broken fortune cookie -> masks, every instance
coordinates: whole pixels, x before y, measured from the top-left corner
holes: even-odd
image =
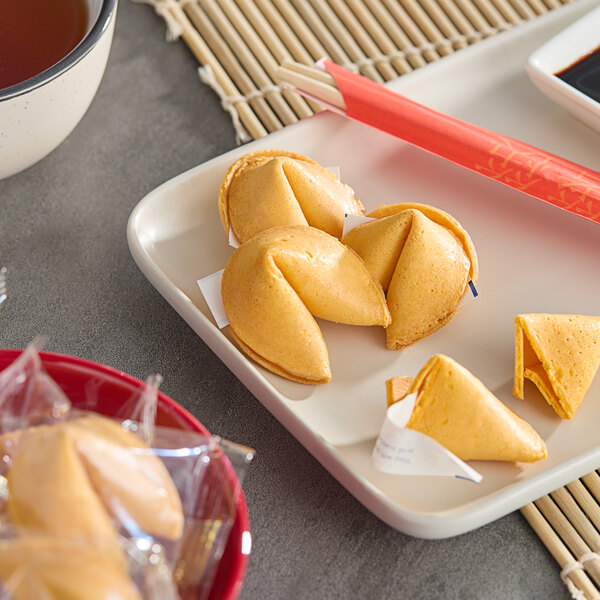
[[[515,318],[515,367],[513,393],[518,398],[524,398],[524,378],[529,379],[536,385],[546,400],[562,419],[572,419],[591,384],[600,365],[600,316],[593,316],[558,314],[521,314]]]
[[[526,462],[534,462],[547,457],[546,444],[530,425],[506,406],[485,387],[483,383],[461,365],[446,355],[438,354],[429,359],[409,388],[408,393],[417,393],[414,410],[406,427],[420,432],[434,439],[462,460],[488,460]],[[399,399],[388,397],[388,405]],[[388,395],[395,386],[387,384]]]

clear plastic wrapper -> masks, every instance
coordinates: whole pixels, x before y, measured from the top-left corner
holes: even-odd
[[[71,403],[57,384],[44,371],[38,351],[43,342],[43,338],[37,338],[19,357],[13,364],[0,373],[0,430],[1,434],[23,429],[40,423],[59,419],[67,414],[71,407]]]
[[[6,281],[7,275],[7,271],[6,267],[0,267],[0,307],[7,298],[7,286]]]
[[[61,389],[45,372],[38,353],[39,342],[34,342],[17,360],[0,374],[0,577],[3,585],[1,600],[58,598],[53,578],[60,569],[48,566],[61,555],[65,565],[78,560],[77,554],[108,562],[106,584],[111,584],[114,566],[114,590],[109,590],[115,600],[177,600],[190,598],[201,600],[207,597],[236,516],[239,487],[254,451],[198,432],[157,426],[155,422],[161,376],[152,376],[138,394],[122,405],[118,415],[110,418],[73,407]],[[93,582],[96,572],[73,566],[82,581],[87,577]],[[86,587],[82,584],[80,597],[91,600]],[[28,559],[15,563],[19,552]],[[94,406],[92,385],[88,406]]]

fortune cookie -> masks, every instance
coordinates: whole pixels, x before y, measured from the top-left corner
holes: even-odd
[[[341,241],[360,255],[375,278],[381,283],[392,318],[392,324],[386,329],[387,347],[391,349],[401,349],[436,331],[450,321],[459,309],[459,304],[467,288],[469,280],[476,282],[478,275],[478,263],[475,249],[468,234],[455,219],[443,211],[427,205],[403,203],[390,206],[381,206],[369,215],[373,220],[360,225],[350,231]]]
[[[327,348],[320,329],[314,317],[345,324],[387,326],[391,320],[380,284],[372,277],[360,257],[334,237],[320,230],[307,226],[283,226],[264,231],[236,249],[227,263],[222,280],[222,300],[232,335],[242,350],[257,362],[275,373],[295,381],[314,384],[325,383],[332,379]]]
[[[531,380],[538,388],[547,401],[562,419],[572,419],[592,382],[600,365],[600,316],[591,316],[555,314],[521,314],[515,318],[515,367],[513,393],[518,398],[524,398],[524,378]]]
[[[87,416],[50,425],[44,425],[25,430],[12,450],[12,463],[7,475],[8,495],[8,508],[11,520],[16,527],[54,534],[79,535],[108,545],[117,545],[118,533],[116,523],[132,535],[145,534],[175,540],[182,536],[184,520],[180,497],[165,465],[137,435],[122,428],[120,424],[100,416]]]
[[[127,573],[114,561],[98,549],[74,539],[57,536],[34,536],[26,535],[13,538],[7,538],[0,541],[0,576],[4,591],[9,593],[10,600],[75,600],[79,599],[92,600],[141,600],[142,596]],[[42,495],[40,502],[44,500]]]
[[[231,228],[241,244],[261,231],[275,226],[292,225],[310,225],[339,238],[342,234],[345,214],[364,214],[364,209],[351,187],[340,182],[334,174],[313,160],[298,153],[279,150],[265,150],[247,154],[231,165],[222,182],[219,193],[218,203],[221,220],[227,235]]]
[[[414,410],[406,427],[420,432],[434,439],[462,460],[490,460],[524,462],[534,462],[547,457],[546,445],[531,426],[506,406],[463,366],[447,356],[439,354],[432,357],[421,370],[407,392],[417,394]],[[396,386],[387,384],[388,404],[393,403],[397,398],[389,398]]]

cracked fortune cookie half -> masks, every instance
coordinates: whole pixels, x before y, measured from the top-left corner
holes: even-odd
[[[364,209],[351,187],[342,183],[333,173],[313,160],[298,153],[279,150],[262,150],[245,155],[229,167],[220,187],[218,202],[220,216],[226,233],[231,229],[241,244],[261,231],[277,226],[290,225],[308,225],[324,231],[338,238],[342,235],[345,214],[364,215]]]
[[[547,457],[547,450],[544,442],[535,430],[525,421],[505,405],[493,394],[467,369],[446,355],[439,354],[430,358],[414,380],[407,393],[417,393],[415,407],[406,427],[420,432],[434,439],[462,460],[489,460],[523,462],[534,462]],[[395,387],[387,382],[388,405],[397,399],[388,397]]]
[[[524,399],[524,378],[529,379],[536,385],[546,400],[563,420],[573,418],[591,384],[600,365],[600,316],[595,316],[560,314],[521,314],[515,318],[515,367],[513,393],[516,397]]]
[[[373,278],[361,258],[334,237],[320,230],[306,226],[285,226],[270,229],[259,234],[240,246],[231,256],[224,271],[222,281],[222,298],[231,333],[243,351],[266,368],[286,378],[303,383],[320,384],[328,382],[331,378],[328,351],[320,329],[314,317],[345,324],[386,327],[391,319],[380,284]]]
[[[412,202],[387,206],[383,205],[368,215],[374,219],[351,230],[341,241],[360,255],[373,275],[382,285],[393,321],[386,331],[388,348],[396,350],[410,345],[439,329],[451,320],[458,311],[460,302],[467,288],[469,280],[476,282],[478,275],[478,262],[475,249],[468,234],[456,219],[438,208]]]

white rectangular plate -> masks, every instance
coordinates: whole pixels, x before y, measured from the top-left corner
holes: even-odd
[[[597,378],[573,421],[561,421],[531,384],[526,387],[526,400],[516,400],[511,393],[514,355],[514,317],[529,312],[600,314],[600,226],[420,151],[396,139],[333,114],[322,113],[267,137],[233,150],[168,181],[142,199],[132,213],[127,230],[132,255],[147,278],[268,410],[365,506],[390,525],[410,535],[435,539],[460,534],[496,519],[600,466],[600,382]],[[224,267],[232,251],[219,219],[216,196],[227,167],[243,154],[263,148],[277,148],[302,152],[325,166],[339,166],[342,180],[353,187],[367,209],[408,200],[430,204],[452,213],[470,233],[480,257],[479,297],[467,305],[446,327],[399,353],[385,349],[384,329],[322,324],[334,374],[331,383],[321,386],[308,386],[287,381],[262,369],[239,351],[225,330],[218,330],[195,281]],[[370,454],[385,413],[385,380],[395,375],[416,375],[425,362],[435,353],[447,353],[481,379],[493,393],[534,426],[547,443],[550,457],[531,466],[478,461],[471,464],[485,477],[481,484],[441,477],[400,477],[377,472],[371,465]],[[429,65],[389,84],[393,89],[434,108],[517,138],[595,169],[600,168],[600,137],[538,92],[525,74],[524,64],[531,51],[594,6],[594,1],[578,1]]]

